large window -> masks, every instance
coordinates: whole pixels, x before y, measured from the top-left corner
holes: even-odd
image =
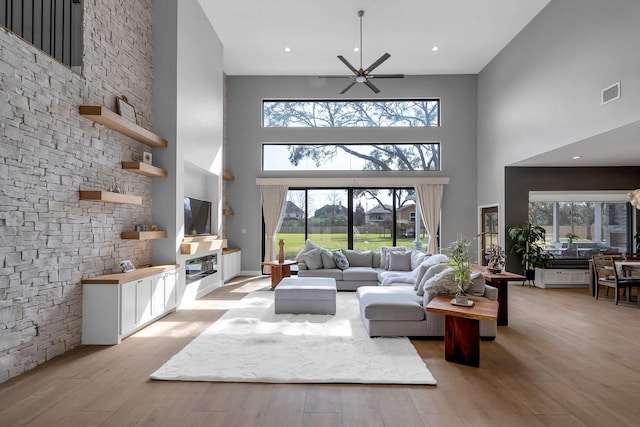
[[[416,203],[413,189],[374,188],[343,188],[339,189],[289,189],[281,228],[275,240],[285,239],[285,257],[292,260],[302,248],[306,238],[327,249],[379,250],[380,246],[391,246],[400,245],[412,248],[416,246],[426,247],[429,238],[421,219],[416,226]]]
[[[263,127],[435,127],[439,126],[440,120],[440,101],[435,99],[415,99],[413,100],[366,100],[335,101],[323,100],[277,100],[263,101]]]
[[[263,171],[289,171],[296,170],[301,171],[320,170],[343,171],[435,171],[440,170],[440,143],[420,143],[367,144],[263,144]]]
[[[582,196],[578,194],[572,197],[564,195],[570,201],[536,201],[545,198],[537,195],[529,205],[529,216],[532,224],[544,227],[546,231],[546,250],[553,254],[555,258],[566,259],[588,259],[594,255],[607,254],[622,254],[631,249],[633,225],[630,204],[625,201],[618,201],[613,197],[603,197],[598,201],[598,197]],[[547,199],[558,199],[564,196],[555,196]],[[578,200],[582,197],[588,201]]]

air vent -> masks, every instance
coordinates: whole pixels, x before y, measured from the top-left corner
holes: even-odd
[[[611,102],[620,98],[621,94],[620,93],[620,82],[616,82],[616,83],[602,90],[601,95],[601,104],[603,105],[607,103]]]

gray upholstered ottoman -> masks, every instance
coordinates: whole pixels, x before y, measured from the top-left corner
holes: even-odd
[[[275,310],[275,314],[336,314],[336,280],[332,278],[313,277],[295,278],[283,278],[274,290]]]

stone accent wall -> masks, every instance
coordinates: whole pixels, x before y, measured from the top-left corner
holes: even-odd
[[[80,116],[77,110],[80,104],[104,105],[115,110],[115,97],[125,95],[136,110],[138,124],[150,129],[152,121],[153,53],[153,0],[84,0],[83,68],[81,74],[76,73],[6,30],[0,28],[0,241],[0,382],[16,376],[79,345],[81,340],[82,290],[80,279],[115,271],[119,260],[130,259],[137,267],[151,261],[151,242],[121,240],[120,231],[132,230],[136,223],[152,223],[152,179],[122,170],[120,162],[124,160],[139,160],[151,148]],[[124,193],[142,196],[143,206],[79,201],[79,189],[109,189],[116,181]]]

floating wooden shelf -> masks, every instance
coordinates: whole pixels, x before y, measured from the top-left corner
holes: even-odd
[[[168,175],[167,171],[163,169],[157,167],[143,162],[135,161],[122,161],[122,169],[150,177],[159,177],[166,178]]]
[[[234,175],[228,172],[224,171],[223,174],[223,180],[228,181],[234,181],[235,179]]]
[[[194,236],[187,236],[183,237],[183,243],[190,242],[194,242],[211,241],[218,240],[218,236],[216,235],[198,235]]]
[[[116,193],[105,191],[96,191],[80,190],[80,200],[97,201],[120,204],[130,204],[141,205],[143,200],[139,196],[127,195],[120,193]]]
[[[233,253],[238,252],[242,249],[238,248],[223,248],[222,252],[223,254],[224,255]]]
[[[121,232],[121,239],[138,240],[146,240],[166,238],[167,236],[167,231],[143,231],[139,232],[133,231]]]
[[[167,140],[140,126],[123,118],[122,116],[103,106],[80,105],[79,110],[81,115],[87,118],[110,128],[139,141],[151,147],[157,147],[166,148],[168,144]]]
[[[226,216],[232,216],[234,215],[234,211],[230,210],[223,210],[223,215]]]
[[[181,245],[181,254],[190,255],[205,252],[209,252],[214,250],[221,249],[225,248],[227,244],[226,239],[216,239],[218,240],[201,241],[183,242]]]

